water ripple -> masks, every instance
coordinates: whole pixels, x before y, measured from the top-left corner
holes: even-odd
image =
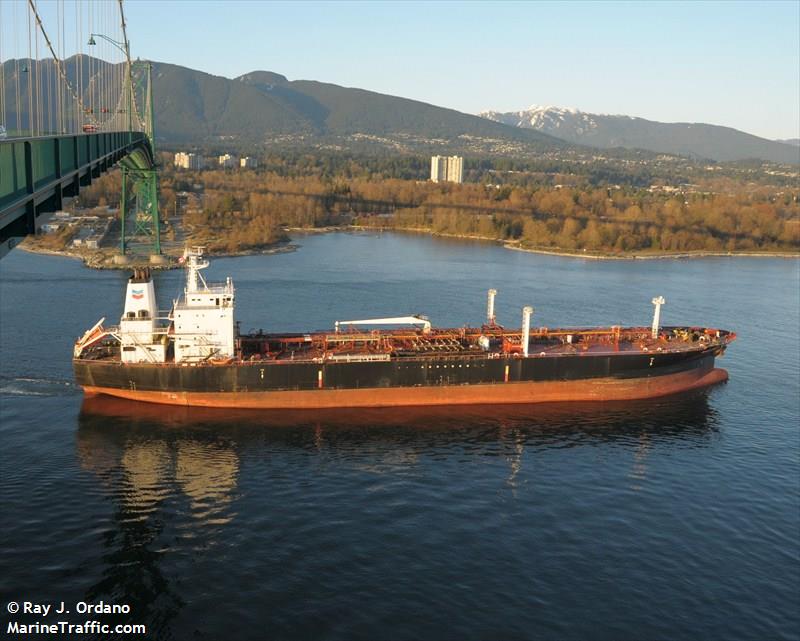
[[[0,418],[3,524],[0,551],[0,602],[27,595],[40,601],[87,600],[128,603],[157,639],[501,639],[728,640],[798,639],[800,567],[800,401],[798,272],[783,261],[725,261],[607,264],[528,255],[489,246],[442,245],[429,238],[309,237],[295,254],[215,262],[213,278],[232,272],[240,288],[242,322],[289,329],[329,326],[333,313],[391,315],[406,305],[429,312],[441,324],[481,318],[485,288],[507,282],[498,313],[517,323],[516,301],[536,301],[542,325],[641,322],[653,291],[663,292],[675,317],[733,327],[740,337],[722,363],[731,371],[730,383],[699,394],[624,405],[258,413],[158,407],[95,398],[82,403],[68,367],[72,339],[97,320],[96,311],[118,294],[125,275],[91,272],[74,263],[11,253],[0,266]],[[71,293],[47,287],[47,296],[28,295],[42,284],[67,279]],[[157,275],[162,293],[179,289],[178,274]],[[364,267],[373,264],[378,289],[363,280]],[[513,283],[499,279],[512,272],[521,276]]]

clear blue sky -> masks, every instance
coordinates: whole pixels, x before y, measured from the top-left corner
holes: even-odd
[[[515,110],[534,104],[567,106],[598,113],[620,113],[664,121],[693,121],[726,125],[769,138],[800,137],[800,1],[756,2],[422,2],[268,2],[129,0],[125,3],[133,55],[183,65],[230,78],[259,68],[282,73],[290,79],[314,79],[411,98],[472,113],[486,109]]]

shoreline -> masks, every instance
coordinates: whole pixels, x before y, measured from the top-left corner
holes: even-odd
[[[207,256],[215,258],[229,258],[258,255],[265,255],[289,253],[296,251],[301,247],[288,240],[260,249],[251,249],[228,253],[216,253],[208,252]],[[176,265],[176,267],[181,267],[181,265]]]
[[[519,242],[481,236],[440,233],[423,228],[385,228],[356,225],[344,225],[315,228],[288,227],[283,230],[289,234],[320,234],[350,232],[397,233],[419,234],[434,237],[468,241],[478,241],[499,245],[508,250],[567,258],[597,260],[660,260],[706,258],[765,258],[800,259],[800,253],[778,252],[749,252],[687,251],[671,253],[659,253],[601,254],[585,252],[574,252],[555,249],[529,248],[521,246]],[[23,242],[16,247],[30,253],[70,258],[82,261],[87,268],[96,269],[129,269],[134,263],[115,265],[111,255],[100,254],[99,263],[97,254],[87,255],[66,250],[54,250],[29,245]],[[209,253],[208,256],[218,258],[231,258],[245,256],[278,254],[296,252],[300,247],[289,239],[265,247],[226,253]],[[182,266],[177,262],[177,256],[162,254],[169,261],[164,264],[150,264],[151,269],[165,270],[176,269]]]
[[[57,250],[33,246],[22,242],[14,248],[25,252],[49,256],[55,256],[79,260],[88,268],[100,270],[127,270],[134,266],[140,266],[135,262],[124,264],[113,264],[113,255],[104,254],[100,252],[90,255],[78,253],[67,250]],[[230,253],[210,253],[207,255],[218,258],[227,258],[243,256],[288,253],[296,251],[300,247],[288,240],[260,249],[251,249]],[[161,264],[144,261],[151,270],[167,270],[178,269],[183,266],[178,262],[179,255],[161,254],[166,262]]]
[[[419,234],[442,238],[485,242],[500,245],[504,248],[515,251],[570,258],[598,260],[655,260],[721,257],[732,258],[767,258],[800,259],[800,252],[795,253],[783,252],[744,252],[706,251],[702,250],[667,253],[654,253],[604,254],[577,252],[555,249],[531,248],[523,247],[516,241],[510,241],[482,236],[453,234],[436,232],[423,228],[384,228],[354,225],[347,226],[312,228],[286,228],[287,232],[316,234],[352,231],[365,231]]]
[[[796,259],[800,258],[800,252],[796,253],[778,252],[773,253],[761,252],[710,252],[706,251],[686,252],[680,252],[664,254],[640,254],[608,255],[584,253],[575,253],[553,250],[535,249],[522,247],[513,243],[504,243],[504,248],[511,250],[564,257],[598,260],[658,260],[704,258],[720,257],[729,258],[767,258]]]

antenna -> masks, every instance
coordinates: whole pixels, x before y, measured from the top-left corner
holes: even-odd
[[[198,291],[198,280],[201,282],[204,289],[208,289],[207,285],[199,271],[209,266],[209,262],[202,259],[203,255],[204,247],[199,246],[190,249],[186,248],[182,257],[187,269],[187,282],[186,291],[189,293]]]

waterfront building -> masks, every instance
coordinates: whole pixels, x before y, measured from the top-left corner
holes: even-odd
[[[463,157],[457,156],[452,156],[447,159],[447,170],[446,179],[448,182],[461,183],[463,182]]]
[[[436,155],[431,157],[431,182],[439,182],[446,179],[446,167],[447,161],[446,157]]]
[[[446,157],[437,155],[431,157],[431,182],[446,182],[463,183],[463,157],[457,156]]]
[[[236,158],[229,154],[225,154],[218,157],[218,165],[225,169],[232,168],[236,166]]]
[[[174,161],[175,166],[180,168],[198,170],[204,168],[204,159],[199,154],[192,153],[179,152],[175,154]]]

